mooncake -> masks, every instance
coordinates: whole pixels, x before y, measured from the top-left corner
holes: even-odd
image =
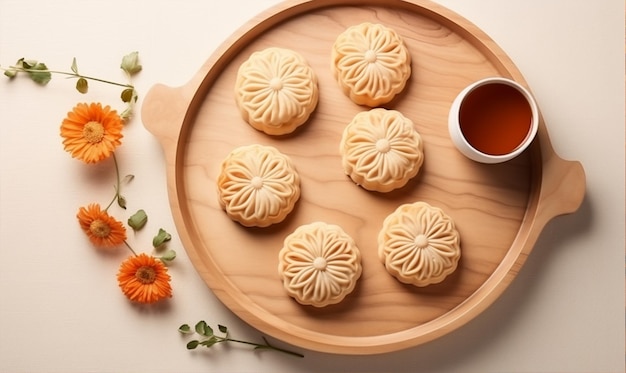
[[[240,65],[236,78],[235,91],[236,102],[242,116],[252,127],[269,135],[283,135],[293,132],[296,128],[305,123],[317,106],[319,94],[317,75],[301,54],[289,49],[271,47],[266,49],[254,52],[247,60]]]
[[[219,175],[217,180],[219,203],[229,217],[247,227],[265,227],[283,221],[292,210],[300,196],[300,177],[290,158],[271,146],[253,144],[234,149],[222,163]]]
[[[401,282],[421,287],[442,282],[445,278],[456,270],[461,255],[460,242],[460,236],[455,227],[454,221],[441,209],[424,202],[417,202],[401,205],[385,219],[381,230],[378,236],[378,255],[388,272]]]
[[[301,304],[317,307],[323,307],[341,302],[345,297],[353,291],[362,272],[361,254],[355,242],[340,226],[321,222],[316,222],[301,226],[285,238],[283,246],[279,253],[279,261],[278,272],[288,294]]]
[[[332,47],[331,60],[331,70],[343,92],[356,104],[377,107],[390,101],[403,90],[411,74],[411,56],[401,36],[391,28],[380,24],[366,22],[348,28],[337,37]]]
[[[424,161],[423,142],[412,121],[398,111],[381,108],[375,108],[368,111],[359,112],[345,128],[343,132],[340,144],[340,151],[344,172],[357,184],[370,191],[387,192],[404,186],[412,178],[418,174]]]

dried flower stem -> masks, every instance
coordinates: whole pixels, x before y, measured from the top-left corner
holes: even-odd
[[[134,250],[126,240],[124,240],[124,242],[125,246],[129,249],[134,256],[138,256],[136,252]]]
[[[108,210],[117,199],[119,206],[126,209],[125,203],[125,199],[121,196],[120,191],[121,185],[121,181],[118,163],[115,153],[112,153],[112,157],[114,162],[115,167],[116,177],[115,194],[113,198],[103,211],[108,211]],[[125,245],[131,252],[135,257],[137,254],[135,251],[125,239],[124,241]]]
[[[184,324],[179,327],[179,332],[183,334],[191,334],[195,333],[205,338],[201,340],[192,340],[186,344],[187,349],[191,350],[195,349],[199,346],[203,346],[209,348],[219,343],[232,342],[254,346],[254,350],[271,350],[302,358],[304,355],[300,353],[274,346],[263,336],[262,337],[264,343],[258,343],[230,338],[228,328],[222,325],[218,325],[219,331],[225,335],[222,336],[216,335],[213,329],[204,321],[199,321],[195,326],[193,331],[188,324]]]
[[[133,114],[134,105],[138,99],[138,95],[134,87],[130,82],[131,77],[141,71],[142,67],[139,61],[138,52],[131,52],[123,57],[120,67],[126,74],[130,83],[121,83],[95,77],[80,74],[78,68],[76,58],[72,59],[71,72],[67,71],[49,70],[45,63],[30,59],[21,58],[13,65],[6,68],[0,66],[0,70],[4,71],[4,75],[11,79],[21,73],[26,73],[36,84],[45,85],[51,80],[52,74],[58,74],[67,76],[71,78],[76,78],[76,90],[83,94],[87,93],[89,88],[88,80],[104,83],[124,88],[120,96],[121,100],[128,105],[120,116],[124,119],[130,119]]]
[[[121,195],[120,191],[121,187],[121,181],[118,163],[115,153],[112,153],[112,156],[115,167],[116,177],[115,194],[113,198],[109,204],[108,204],[104,210],[107,211],[112,206],[113,202],[117,201],[119,206],[126,209],[126,203],[125,198]]]
[[[125,208],[125,203],[120,203],[120,199],[124,199],[123,198],[120,193],[121,186],[121,182],[119,168],[116,155],[113,152],[112,157],[114,162],[116,174],[116,185],[115,189],[116,193],[116,199],[118,200],[118,204],[120,204],[120,207]]]
[[[71,72],[52,70],[47,70],[31,69],[18,66],[9,66],[9,68],[2,68],[2,70],[7,71],[13,70],[18,72],[33,73],[44,73],[57,74],[64,75],[76,78],[81,78],[122,87],[135,89],[133,85],[129,84],[120,83],[99,78],[82,75],[77,73]]]
[[[263,344],[252,342],[234,339],[228,337],[224,338],[219,337],[215,337],[219,339],[222,338],[221,342],[231,342],[245,344],[249,345],[254,346],[255,349],[263,349],[272,350],[280,352],[299,357],[304,357],[304,355],[296,352],[271,345],[267,339],[263,335],[262,338],[265,343]]]

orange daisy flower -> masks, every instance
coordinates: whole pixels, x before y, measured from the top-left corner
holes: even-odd
[[[116,147],[121,144],[123,121],[116,111],[107,106],[103,108],[100,103],[78,103],[63,121],[60,130],[61,136],[64,138],[63,143],[65,150],[71,153],[72,157],[80,159],[86,163],[96,163],[111,156]]]
[[[171,278],[167,271],[167,267],[158,259],[141,252],[139,255],[130,257],[121,264],[117,277],[120,288],[126,297],[130,300],[145,304],[154,303],[162,299],[172,296],[172,289],[170,283]]]
[[[100,205],[95,203],[79,209],[77,216],[80,226],[87,235],[92,243],[99,247],[113,247],[121,244],[127,239],[126,230],[122,223],[109,215],[106,211],[102,211]]]

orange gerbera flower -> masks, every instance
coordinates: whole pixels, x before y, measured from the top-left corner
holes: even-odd
[[[112,247],[122,244],[126,239],[126,230],[122,223],[109,215],[106,211],[102,211],[100,205],[95,203],[79,209],[77,216],[80,226],[87,235],[92,243],[99,247]]]
[[[156,302],[167,297],[172,297],[172,289],[170,283],[171,277],[167,272],[167,268],[158,258],[142,253],[138,255],[130,257],[121,264],[117,277],[119,285],[122,291],[127,298],[133,301],[146,304]]]
[[[111,156],[116,147],[121,144],[123,121],[116,111],[107,106],[103,108],[100,103],[78,103],[63,121],[60,130],[65,150],[71,153],[72,157],[80,159],[86,163],[96,163]]]

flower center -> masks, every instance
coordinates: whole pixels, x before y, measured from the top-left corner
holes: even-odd
[[[428,246],[429,245],[429,241],[427,237],[423,234],[419,234],[419,235],[415,237],[414,241],[415,245],[419,248],[424,248]]]
[[[255,189],[261,189],[263,186],[263,180],[261,177],[257,176],[256,176],[251,179],[251,186]]]
[[[138,269],[135,274],[135,278],[139,280],[142,284],[152,284],[156,279],[156,272],[153,267],[147,266],[143,266],[139,268]]]
[[[327,265],[327,261],[322,257],[318,257],[314,259],[313,264],[313,268],[317,270],[322,271],[326,269]]]
[[[86,123],[83,129],[83,136],[88,142],[93,144],[98,143],[103,140],[104,134],[104,126],[100,123],[95,121],[91,121]]]
[[[281,79],[277,77],[275,77],[271,79],[269,83],[269,86],[272,90],[277,91],[281,90],[283,86]]]
[[[373,63],[376,62],[377,58],[376,52],[372,50],[367,50],[365,53],[364,57],[365,61],[369,63]]]
[[[95,236],[102,238],[108,237],[111,232],[111,227],[105,222],[101,220],[98,219],[93,221],[90,225],[90,232]]]
[[[388,140],[384,138],[381,139],[377,140],[376,145],[376,150],[381,153],[386,153],[390,151],[392,149]]]

